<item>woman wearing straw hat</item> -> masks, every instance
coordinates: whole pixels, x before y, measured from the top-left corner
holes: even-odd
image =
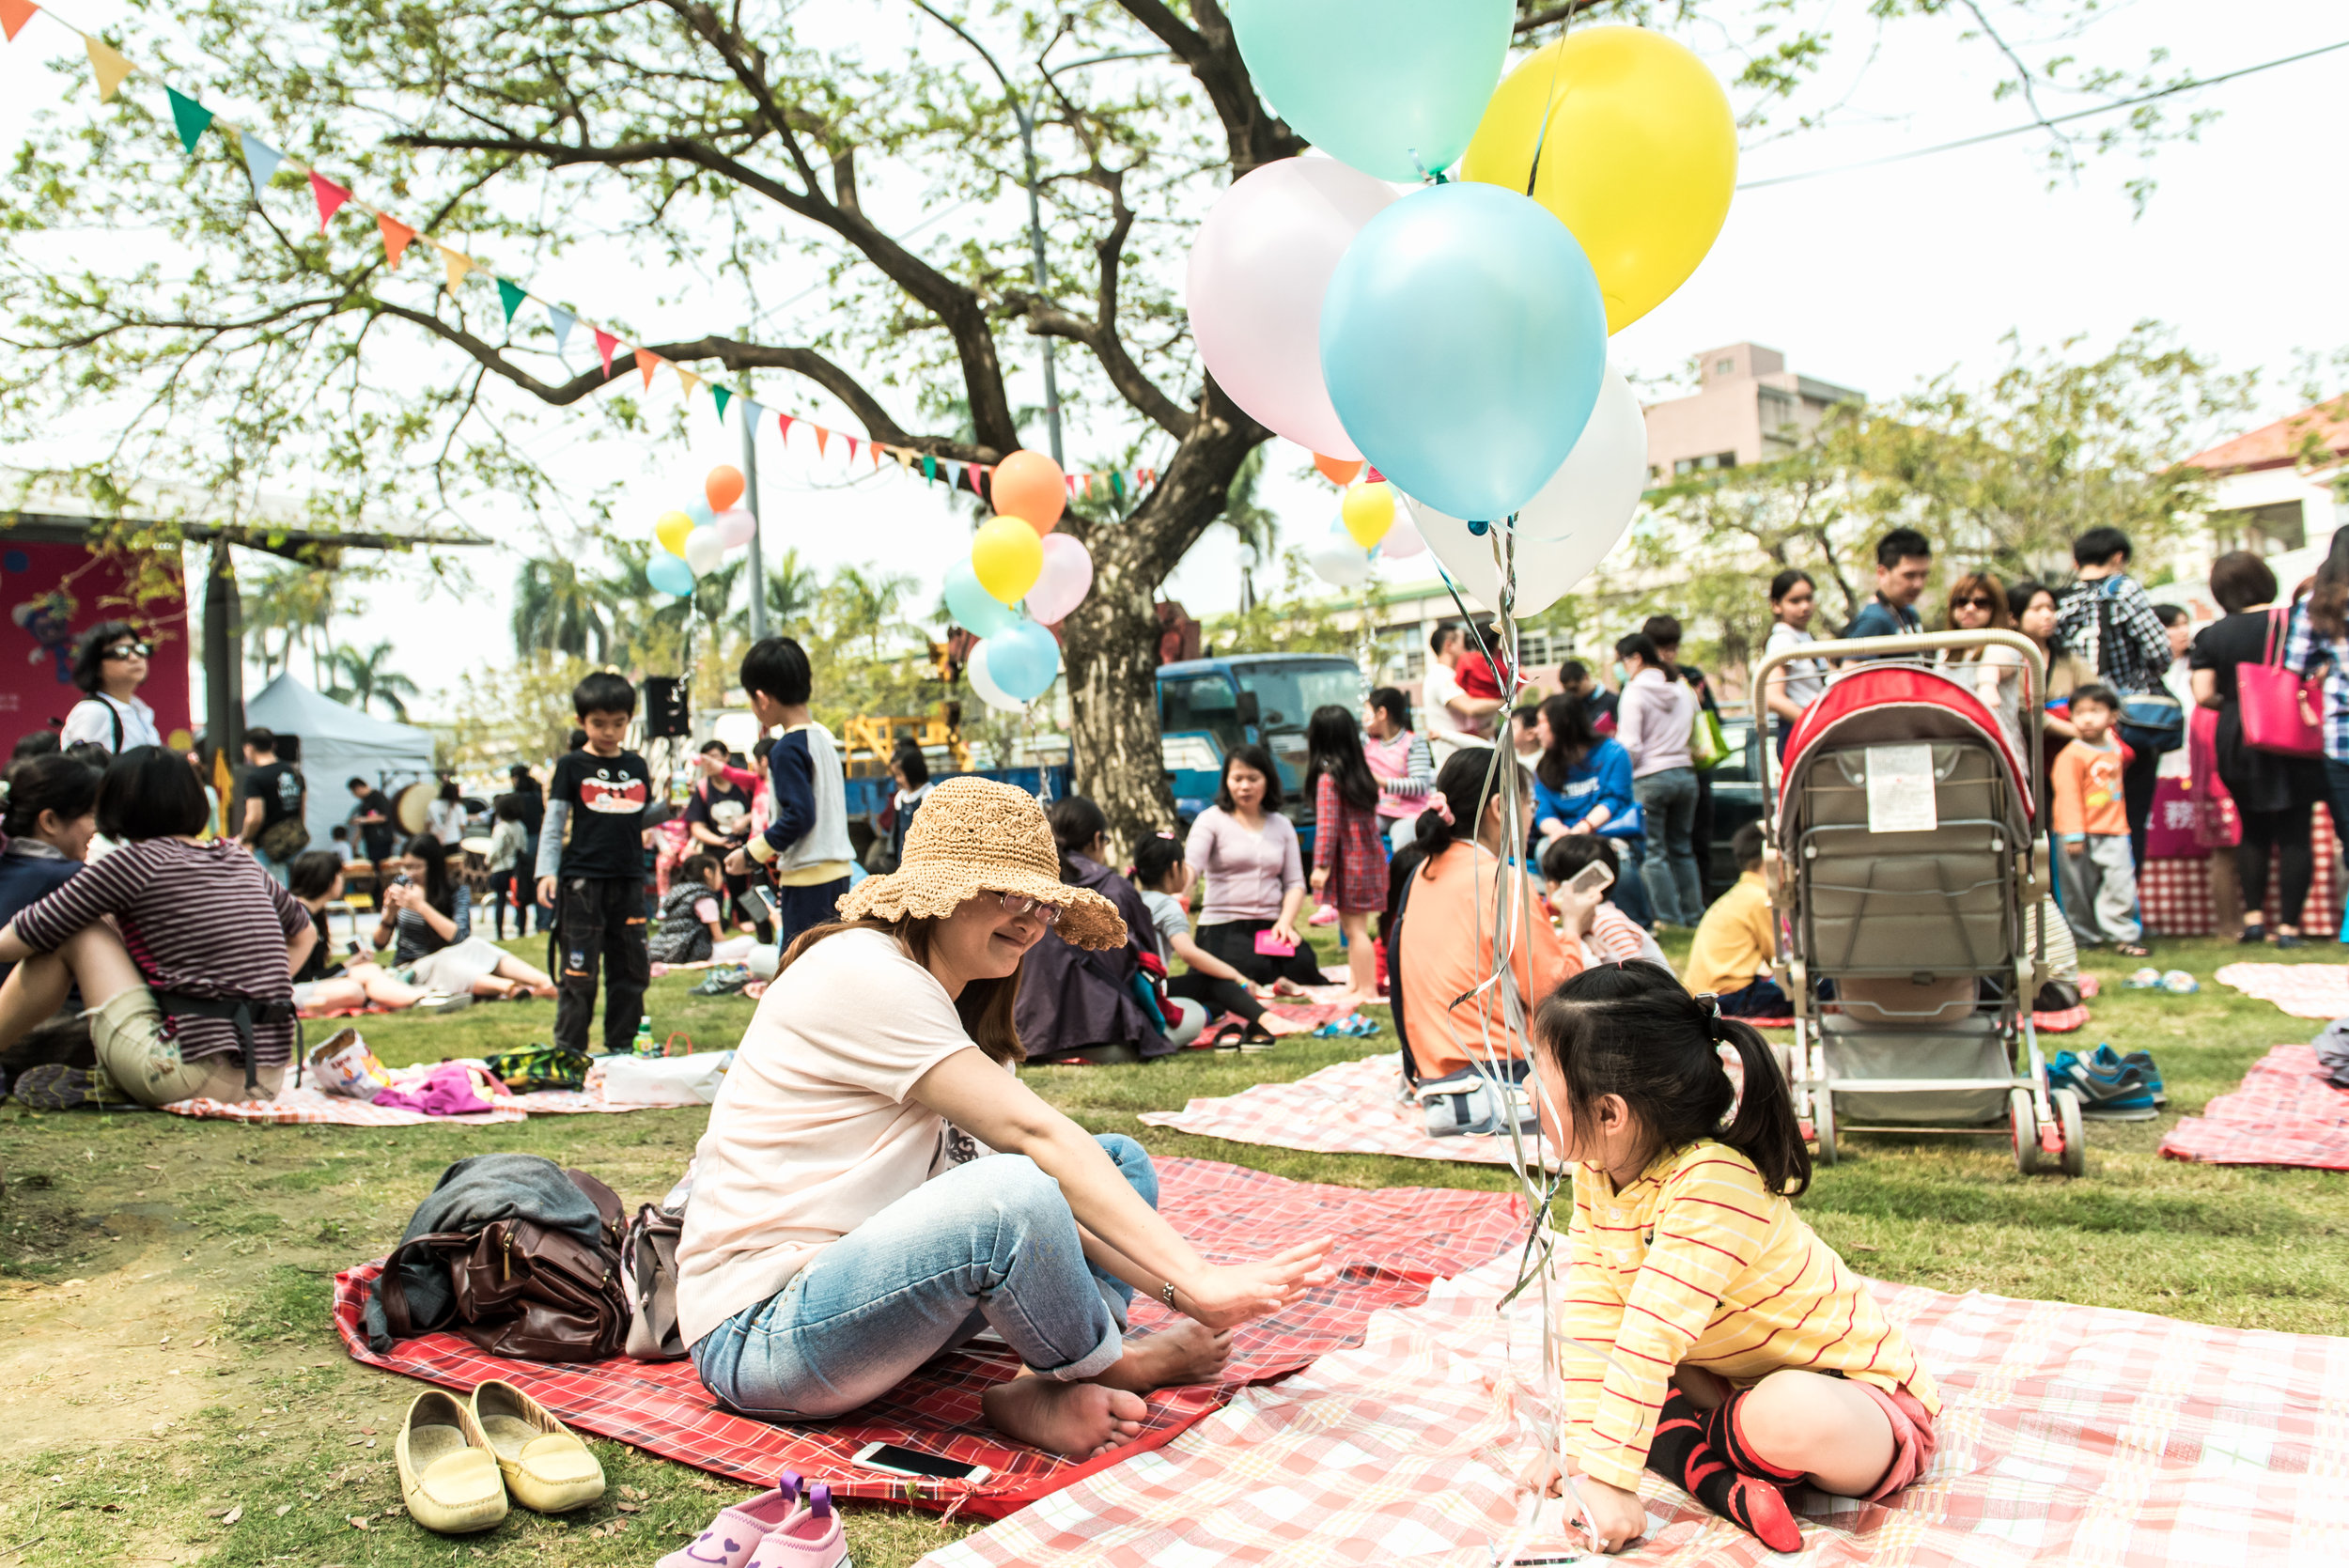
[[[1236,1325],[1277,1311],[1316,1281],[1326,1241],[1248,1265],[1209,1265],[1155,1213],[1157,1178],[1141,1145],[1121,1136],[1092,1137],[1033,1094],[1012,1071],[1022,1054],[1012,1017],[1021,961],[1049,926],[1081,948],[1108,949],[1125,940],[1124,923],[1101,895],[1065,882],[1042,808],[1021,789],[962,777],[937,784],[912,822],[899,871],[865,880],[840,901],[841,923],[812,929],[794,941],[739,1047],[701,1142],[678,1253],[677,1315],[702,1381],[730,1409],[776,1420],[829,1419],[867,1405],[925,1363],[990,1326],[1029,1369],[983,1395],[986,1419],[1011,1438],[1068,1456],[1091,1457],[1138,1436],[1149,1389],[1214,1379]],[[1191,1321],[1136,1341],[1124,1338],[1126,1309],[1136,1289],[1157,1296]]]

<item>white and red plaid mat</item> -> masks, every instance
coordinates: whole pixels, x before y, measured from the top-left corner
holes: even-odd
[[[176,1102],[160,1108],[170,1113],[198,1119],[216,1119],[260,1125],[332,1125],[375,1127],[395,1127],[439,1124],[493,1125],[519,1122],[533,1114],[623,1113],[662,1108],[605,1102],[599,1096],[573,1091],[541,1091],[505,1097],[490,1110],[455,1116],[437,1116],[403,1108],[381,1106],[305,1087],[288,1086],[269,1100],[227,1101],[199,1097]]]
[[[1225,1383],[1153,1394],[1143,1436],[1116,1456],[1078,1465],[1003,1440],[979,1420],[981,1392],[1020,1370],[1009,1353],[969,1350],[940,1359],[852,1418],[812,1425],[776,1425],[720,1411],[688,1361],[644,1362],[624,1358],[566,1366],[526,1362],[488,1355],[456,1334],[441,1332],[400,1343],[381,1358],[369,1352],[358,1317],[379,1263],[337,1275],[333,1311],[335,1326],[354,1359],[463,1390],[491,1377],[512,1380],[573,1426],[763,1488],[786,1467],[846,1495],[999,1517],[1139,1450],[1160,1446],[1253,1382],[1283,1376],[1360,1339],[1374,1312],[1422,1301],[1432,1285],[1515,1249],[1527,1225],[1523,1204],[1505,1194],[1413,1188],[1367,1190],[1291,1181],[1219,1162],[1160,1160],[1160,1212],[1208,1259],[1228,1262],[1270,1255],[1309,1239],[1331,1237],[1335,1277],[1281,1313],[1237,1330]],[[908,1479],[856,1468],[851,1456],[874,1441],[899,1443],[989,1467],[993,1477],[979,1484]],[[1155,1301],[1134,1301],[1131,1325],[1146,1330],[1169,1316]]]
[[[1872,1288],[1937,1379],[1944,1401],[1934,1464],[1920,1481],[1880,1505],[1801,1493],[1804,1550],[1781,1558],[1654,1475],[1642,1479],[1650,1532],[1636,1549],[1610,1561],[1679,1567],[1999,1568],[2029,1562],[2122,1568],[2336,1568],[2349,1556],[2349,1339],[2213,1328],[2135,1312],[1878,1284]],[[1286,1382],[1250,1389],[1160,1450],[1128,1459],[924,1560],[925,1568],[1203,1568],[1364,1564],[1481,1568],[1525,1560],[1573,1560],[1579,1543],[1510,1479],[1534,1450],[1517,1415],[1538,1361],[1538,1302],[1530,1291],[1499,1318],[1492,1303],[1514,1278],[1515,1254],[1435,1290],[1423,1305],[1377,1313],[1361,1347],[1333,1353]]]
[[[2290,1016],[2326,1020],[2349,1015],[2349,968],[2328,963],[2280,964],[2242,962],[2226,965],[2217,970],[2215,979],[2253,998],[2270,1002]]]
[[[1138,1119],[1149,1125],[1236,1141],[1315,1152],[1365,1154],[1494,1165],[1510,1163],[1509,1140],[1488,1136],[1430,1137],[1425,1131],[1423,1112],[1415,1101],[1398,1098],[1402,1082],[1399,1052],[1334,1063],[1291,1082],[1257,1084],[1234,1096],[1191,1098],[1182,1111],[1142,1111]]]
[[[2320,1069],[2313,1046],[2279,1045],[2250,1069],[2238,1090],[2214,1098],[2199,1117],[2183,1118],[2165,1138],[2158,1152],[2174,1158],[2209,1163],[2279,1165],[2349,1172],[2349,1091],[2332,1084]],[[2349,1561],[2349,1542],[2344,1542],[2342,1561]]]

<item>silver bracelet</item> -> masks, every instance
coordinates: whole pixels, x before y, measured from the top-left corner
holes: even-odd
[[[1161,1300],[1170,1311],[1175,1310],[1175,1286],[1171,1281],[1162,1284],[1159,1294]]]

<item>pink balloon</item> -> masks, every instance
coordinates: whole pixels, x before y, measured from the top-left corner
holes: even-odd
[[[1344,460],[1361,457],[1337,416],[1322,380],[1318,333],[1324,294],[1337,263],[1364,224],[1396,198],[1386,183],[1329,158],[1290,158],[1259,166],[1224,192],[1201,225],[1189,263],[1187,296],[1191,329],[1203,359],[1218,382],[1253,419],[1313,452]]]
[[[718,513],[712,522],[723,546],[727,549],[738,548],[748,544],[757,532],[757,520],[747,509],[737,507]]]
[[[1384,558],[1402,559],[1416,556],[1427,551],[1426,542],[1406,511],[1399,509],[1393,523],[1380,541],[1378,553]]]
[[[1057,532],[1043,536],[1044,558],[1041,572],[1023,600],[1030,617],[1045,627],[1057,624],[1082,602],[1092,586],[1094,568],[1088,552],[1077,539]]]

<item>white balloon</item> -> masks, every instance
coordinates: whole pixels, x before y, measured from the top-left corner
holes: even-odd
[[[1633,515],[1630,509],[1610,528],[1590,528],[1575,537],[1561,541],[1517,538],[1514,563],[1517,586],[1512,613],[1521,618],[1534,615],[1548,608],[1591,573],[1627,532]],[[1494,524],[1483,535],[1471,535],[1469,524],[1414,502],[1410,504],[1427,545],[1455,582],[1488,609],[1501,608],[1500,583],[1494,552]]]
[[[1307,547],[1307,558],[1312,569],[1325,582],[1341,588],[1360,587],[1370,580],[1369,552],[1356,543],[1340,526]]]
[[[1019,711],[1026,706],[998,687],[987,669],[987,643],[983,640],[973,645],[964,671],[964,676],[973,691],[988,707],[1002,711]]]
[[[1378,553],[1388,559],[1406,559],[1424,553],[1428,548],[1426,542],[1406,511],[1398,511],[1395,520],[1379,543]]]
[[[697,528],[689,535],[684,549],[684,559],[696,577],[707,573],[719,564],[724,552],[725,546],[717,527]]]
[[[735,507],[716,515],[712,526],[723,548],[730,550],[747,545],[757,533],[757,520],[746,508]]]

